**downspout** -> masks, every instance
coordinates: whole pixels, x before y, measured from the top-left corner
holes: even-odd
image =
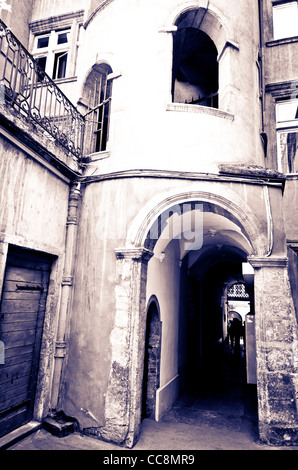
[[[61,299],[55,347],[54,366],[51,401],[51,411],[56,411],[58,407],[59,395],[63,363],[64,362],[66,347],[66,341],[65,336],[68,317],[71,294],[73,283],[73,271],[78,219],[78,205],[81,194],[80,189],[80,183],[77,183],[70,188],[69,197],[68,212],[66,227],[65,259],[63,276],[61,286]]]
[[[258,0],[259,20],[259,38],[260,42],[259,51],[259,55],[260,79],[260,85],[261,91],[260,89],[261,111],[261,133],[260,133],[263,143],[265,159],[267,157],[268,141],[268,137],[265,131],[264,114],[265,116],[265,89],[264,82],[265,84],[264,69],[264,39],[263,41],[264,28],[263,13],[264,15],[263,4],[263,0]]]
[[[261,77],[261,92],[262,114],[262,132],[264,132],[264,114],[265,110],[264,93],[264,80],[265,82],[264,75],[264,49],[263,30],[264,26],[263,21],[263,2],[264,1],[260,0],[258,1],[259,7],[259,32],[260,46],[259,55],[261,70],[260,79]]]
[[[264,118],[265,112],[265,89],[264,84],[265,80],[264,75],[264,50],[263,52],[264,45],[263,36],[264,30],[263,13],[264,15],[263,4],[263,0],[258,0],[259,18],[260,51],[259,54],[261,70],[261,111],[262,128],[261,129],[261,136],[263,140],[265,157],[266,159],[267,153],[267,136],[265,132]],[[268,186],[266,183],[264,186],[265,201],[267,218],[267,227],[268,245],[268,249],[265,257],[271,256],[273,250],[274,238],[274,227]]]
[[[267,257],[271,256],[273,249],[273,240],[274,236],[273,235],[274,229],[272,213],[269,194],[269,190],[267,185],[265,183],[264,187],[265,197],[266,212],[267,216],[268,244],[268,249],[267,254],[264,256]]]

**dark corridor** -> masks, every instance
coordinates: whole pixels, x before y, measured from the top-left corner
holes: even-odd
[[[253,439],[257,440],[258,436],[257,401],[257,390],[256,385],[247,384],[246,379],[245,348],[242,343],[238,354],[231,350],[231,345],[222,342],[214,352],[213,365],[205,379],[204,386],[198,389],[191,387],[185,388],[172,408],[166,415],[163,420],[167,422],[178,422],[198,426],[203,425],[233,431],[246,432],[250,433]]]
[[[187,270],[185,265],[184,276],[182,267],[182,280],[181,289],[182,299],[181,306],[180,373],[183,378],[180,396],[165,419],[184,422],[188,424],[199,425],[203,423],[209,426],[222,426],[228,429],[239,430],[244,426],[257,436],[257,385],[247,384],[245,334],[242,333],[239,349],[232,348],[226,333],[223,328],[223,324],[228,320],[223,309],[222,300],[225,285],[232,279],[243,281],[242,274],[242,263],[246,259],[237,256],[233,253],[225,250],[223,259],[214,263],[210,263],[203,271],[201,262],[191,270]],[[253,302],[251,298],[251,311]]]

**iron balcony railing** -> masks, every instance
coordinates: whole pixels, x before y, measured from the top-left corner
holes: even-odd
[[[0,19],[0,91],[2,100],[5,100],[5,104],[12,106],[36,122],[67,150],[78,159],[82,158],[85,126],[85,119],[76,108],[38,64],[33,57]]]

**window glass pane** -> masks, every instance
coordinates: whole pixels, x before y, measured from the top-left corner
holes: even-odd
[[[294,100],[277,103],[276,111],[277,119],[277,123],[281,123],[289,121],[294,121],[298,116],[298,100],[296,99],[292,99]],[[298,122],[297,120],[297,124],[298,126]]]
[[[64,78],[65,78],[66,74],[67,56],[67,52],[63,52],[55,54],[54,66],[53,73],[53,79]]]
[[[49,43],[49,36],[46,36],[42,37],[38,37],[37,40],[37,48],[43,48],[48,47]]]
[[[46,65],[47,57],[40,57],[36,58],[37,63],[40,69],[44,71],[45,71]]]
[[[37,72],[37,81],[39,82],[43,81],[44,77],[45,77],[45,73],[47,58],[45,55],[44,57],[40,57],[36,58],[36,61],[38,65]]]
[[[61,32],[58,32],[58,35],[57,44],[63,44],[68,43],[68,41],[69,31],[65,31]]]
[[[297,1],[293,1],[285,4],[277,5],[273,7],[273,21],[274,39],[279,39],[291,37],[298,35],[298,12]]]
[[[297,155],[298,149],[298,131],[293,130],[295,131],[287,132],[280,131],[278,134],[278,151],[279,167],[279,171],[287,173],[298,173],[298,159]]]

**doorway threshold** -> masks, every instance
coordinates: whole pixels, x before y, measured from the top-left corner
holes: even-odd
[[[33,420],[28,423],[20,427],[0,438],[0,448],[1,450],[5,450],[12,446],[22,439],[41,428],[41,423]]]

